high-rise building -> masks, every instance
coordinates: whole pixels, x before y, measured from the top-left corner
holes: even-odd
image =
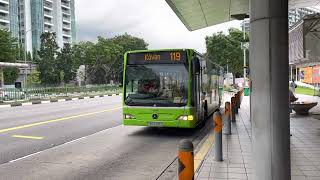
[[[0,28],[9,30],[14,37],[18,38],[20,43],[24,47],[26,51],[32,53],[33,49],[39,49],[40,45],[40,37],[43,32],[55,32],[57,36],[57,42],[60,48],[66,43],[72,43],[76,41],[75,13],[74,0],[0,0]]]
[[[308,8],[304,8],[290,9],[288,13],[288,20],[289,28],[299,21],[305,16],[311,14],[320,13],[320,9],[314,7],[310,7]],[[244,30],[244,28],[246,32],[250,32],[250,20],[248,19],[246,19],[242,21],[241,26],[242,30]]]
[[[10,13],[9,0],[0,0],[0,28],[3,29],[10,29]]]
[[[295,24],[299,21],[305,16],[311,14],[320,13],[320,10],[318,8],[312,7],[308,7],[310,8],[304,8],[290,9],[288,13],[289,23],[289,28]]]

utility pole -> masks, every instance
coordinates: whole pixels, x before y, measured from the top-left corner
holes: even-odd
[[[244,66],[243,65],[244,71],[243,77],[244,81],[244,86],[246,86],[246,48],[243,48],[243,60],[244,58],[243,62]],[[245,43],[246,38],[245,25],[244,21],[243,24],[243,37]]]
[[[27,43],[26,45],[27,41],[27,33],[33,30],[31,29],[29,29],[29,30],[25,32],[24,45],[25,52],[24,53],[24,63],[27,64],[27,52],[28,54],[27,47]],[[28,86],[27,85],[27,75],[29,67],[27,67],[26,69],[25,67],[24,75],[25,73],[24,80],[24,87]]]
[[[0,88],[3,88],[4,86],[4,80],[3,67],[0,67]]]
[[[229,63],[227,58],[227,75],[229,73],[228,68],[228,63]]]

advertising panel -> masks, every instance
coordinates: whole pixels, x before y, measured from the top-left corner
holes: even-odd
[[[313,69],[313,83],[320,83],[320,66],[314,66]]]
[[[300,78],[302,82],[307,83],[312,83],[312,78],[313,74],[312,67],[304,67],[306,68],[301,68],[300,73]]]

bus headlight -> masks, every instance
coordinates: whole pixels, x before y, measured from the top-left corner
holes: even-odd
[[[129,114],[124,114],[124,119],[135,119],[135,117],[133,115]]]
[[[194,116],[192,115],[182,115],[178,117],[177,120],[183,120],[188,121],[186,120],[190,121],[194,120]]]

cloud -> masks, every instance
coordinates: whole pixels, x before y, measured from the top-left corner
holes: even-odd
[[[219,31],[227,31],[228,28],[233,27],[240,27],[240,21],[234,21],[192,32],[188,31],[164,0],[81,0],[76,0],[77,37],[78,41],[82,41],[86,40],[95,41],[97,36],[112,37],[126,32],[132,35],[140,37],[146,40],[149,44],[149,49],[170,48],[192,48],[197,50],[200,52],[205,52],[205,37]]]

